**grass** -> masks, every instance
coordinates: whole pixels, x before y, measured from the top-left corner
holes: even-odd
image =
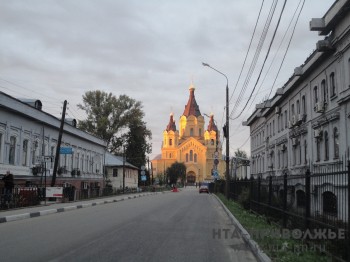
[[[236,202],[227,200],[223,194],[217,194],[220,199],[240,223],[250,234],[251,238],[255,240],[263,251],[270,257],[272,261],[291,262],[298,262],[311,261],[324,262],[331,261],[331,259],[318,251],[323,248],[322,245],[318,245],[310,246],[301,240],[292,238],[284,239],[273,234],[262,237],[257,236],[253,233],[260,230],[276,232],[280,230],[280,227],[268,223],[265,217],[258,215],[246,210],[237,203]],[[313,248],[317,250],[310,250]]]

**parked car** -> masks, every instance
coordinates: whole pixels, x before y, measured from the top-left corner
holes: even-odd
[[[209,190],[208,185],[204,184],[206,185],[201,185],[199,189],[199,193],[204,193],[202,192],[206,193],[209,193]]]

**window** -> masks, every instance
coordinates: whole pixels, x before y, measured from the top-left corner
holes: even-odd
[[[284,130],[283,119],[283,112],[280,117],[280,119],[281,131]]]
[[[334,144],[334,157],[335,159],[339,158],[339,134],[337,128],[335,127],[333,132]]]
[[[190,130],[190,136],[194,136],[194,131],[192,127]]]
[[[329,160],[329,142],[328,133],[326,130],[324,134],[325,148],[325,160]]]
[[[197,162],[197,154],[194,154],[194,162]]]
[[[16,138],[15,136],[11,136],[10,138],[10,142],[9,157],[9,164],[10,164],[14,165],[15,163],[16,146]]]
[[[315,86],[314,89],[314,103],[316,104],[318,101],[318,93],[317,86]]]
[[[188,157],[188,153],[186,153],[186,162],[190,161],[189,160]]]
[[[334,73],[333,71],[330,75],[330,83],[331,97],[334,97],[336,94],[336,89],[335,82]]]
[[[296,103],[297,114],[300,114],[300,103],[298,99]]]
[[[112,173],[113,177],[118,177],[118,169],[117,168],[113,168]]]
[[[304,140],[304,163],[307,164],[307,156],[308,158],[307,153],[307,140]]]
[[[214,139],[211,139],[211,145],[214,145]]]
[[[318,139],[316,139],[316,161],[320,161],[320,140]]]
[[[337,197],[332,192],[328,191],[327,191],[322,194],[323,204],[323,212],[329,215],[337,215]]]
[[[22,166],[26,166],[27,165],[28,149],[28,140],[24,140],[23,142],[22,151]]]
[[[273,135],[275,135],[275,120],[273,120],[273,126],[272,124],[273,128]]]
[[[199,136],[202,136],[202,130],[203,129],[199,128]]]
[[[288,124],[287,121],[288,123],[287,111],[286,109],[284,115],[285,113],[285,128],[288,128]]]
[[[36,162],[36,157],[38,153],[38,141],[34,141],[33,143],[32,156],[32,164],[34,165]]]
[[[291,113],[293,117],[295,114],[295,108],[293,103],[291,107]]]
[[[190,150],[190,161],[193,161],[193,150]]]
[[[326,81],[324,80],[322,80],[321,85],[321,91],[323,94],[323,101],[326,101],[324,102],[328,101],[328,90],[326,85]]]
[[[305,116],[306,114],[306,101],[305,96],[302,96],[302,112]]]
[[[169,146],[172,146],[172,139],[169,139]]]

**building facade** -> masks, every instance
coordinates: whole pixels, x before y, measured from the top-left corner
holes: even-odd
[[[173,114],[170,115],[169,123],[163,133],[163,141],[161,150],[161,154],[152,160],[152,172],[156,176],[164,175],[168,167],[177,162],[181,162],[185,164],[186,168],[186,180],[187,184],[199,183],[205,181],[209,181],[213,179],[212,173],[215,169],[220,176],[224,176],[225,163],[222,159],[220,137],[220,133],[215,122],[213,113],[209,117],[209,123],[206,129],[204,117],[201,113],[194,94],[195,88],[192,83],[189,88],[190,93],[188,101],[185,107],[184,111],[179,120],[179,129],[177,129]],[[218,163],[215,166],[214,162]]]
[[[8,169],[14,176],[16,186],[41,186],[45,183],[50,186],[52,177],[57,144],[60,125],[61,120],[43,111],[41,100],[22,100],[14,98],[0,91],[0,174],[5,174]],[[102,187],[104,183],[103,171],[104,159],[106,145],[104,141],[78,129],[75,120],[68,120],[64,125],[61,147],[72,148],[72,154],[60,154],[56,183],[57,186],[73,186],[77,189],[98,188]]]
[[[138,187],[138,179],[139,169],[135,166],[127,162],[123,163],[123,157],[116,156],[112,154],[107,152],[105,161],[106,179],[107,183],[111,185],[114,190],[123,190],[123,181],[126,188],[131,189]]]
[[[350,128],[350,24],[349,1],[337,0],[322,18],[313,18],[310,22],[310,29],[319,33],[324,39],[317,42],[316,49],[301,66],[295,68],[294,73],[283,87],[278,89],[274,97],[256,106],[256,110],[243,124],[250,127],[251,143],[251,173],[253,177],[265,179],[269,176],[294,175],[305,174],[306,169],[317,170],[321,168],[325,174],[335,170],[335,166],[343,164],[349,156]],[[335,210],[333,215],[341,215],[339,210],[347,214],[347,209],[341,208],[346,198],[346,193],[344,187],[346,181],[341,179],[334,173],[332,179],[325,178],[312,185],[312,203],[320,203],[312,206],[312,211],[321,213],[328,209]],[[296,198],[298,204],[298,195],[305,196],[304,185],[301,179],[298,185],[293,185]]]

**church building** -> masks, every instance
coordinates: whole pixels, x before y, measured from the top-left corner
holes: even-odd
[[[209,123],[205,129],[205,121],[204,117],[201,113],[194,94],[195,88],[192,83],[189,88],[189,98],[184,110],[179,120],[179,129],[177,129],[173,113],[170,114],[169,122],[166,128],[163,132],[163,139],[161,153],[152,160],[152,169],[154,177],[165,177],[166,169],[176,162],[184,163],[186,167],[186,181],[188,185],[205,181],[211,181],[214,179],[213,172],[224,178],[225,170],[225,162],[222,158],[222,153],[220,139],[220,133],[215,122],[213,113],[209,117]]]

